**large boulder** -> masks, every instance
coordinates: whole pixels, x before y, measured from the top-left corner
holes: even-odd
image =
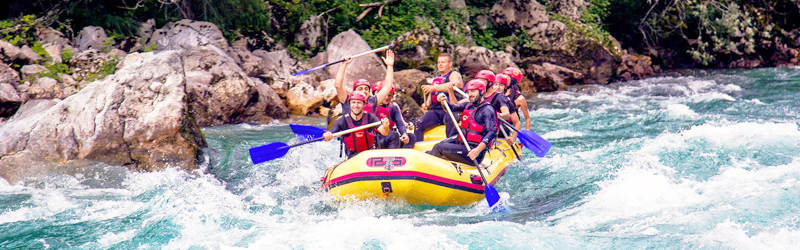
[[[190,50],[180,50],[184,59],[182,63],[187,76],[187,96],[192,106],[192,110],[199,125],[206,126],[245,122],[252,123],[267,123],[272,121],[272,117],[281,118],[288,118],[289,111],[282,102],[276,101],[277,95],[269,86],[261,87],[264,83],[249,77],[226,52],[216,46],[201,46]]]
[[[478,71],[486,69],[496,73],[502,72],[502,70],[508,67],[517,67],[513,60],[514,59],[512,55],[506,52],[500,51],[492,51],[486,48],[477,46],[465,47],[467,46],[458,46],[455,50],[455,56],[457,61],[453,64],[460,65],[459,70],[466,80],[472,78]]]
[[[373,82],[384,79],[386,68],[381,59],[375,54],[369,54],[355,59],[348,67],[344,79],[344,87],[347,89],[352,89],[352,85],[355,80],[363,78]],[[326,62],[332,62],[337,61],[346,56],[353,55],[372,50],[365,40],[363,40],[354,30],[349,30],[335,36],[329,43],[327,51],[325,52]],[[335,76],[341,64],[337,64],[326,68],[328,72],[331,76]]]
[[[292,73],[297,72],[302,70],[300,65],[297,60],[296,60],[289,55],[288,51],[284,50],[278,50],[269,52],[262,50],[256,50],[251,53],[255,56],[260,58],[261,62],[260,66],[263,72],[260,76],[261,78],[268,79],[268,82],[273,83],[279,81],[285,81],[290,78],[293,78]],[[307,76],[299,76],[299,78],[305,77]]]
[[[39,177],[53,173],[69,173],[90,163],[81,162],[100,162],[111,165],[124,166],[136,170],[156,170],[171,166],[194,170],[200,155],[200,149],[206,146],[206,142],[190,111],[191,107],[186,98],[186,84],[181,56],[178,51],[167,51],[154,55],[126,57],[122,68],[113,75],[85,86],[82,91],[59,102],[49,101],[29,102],[10,120],[0,125],[0,137],[8,139],[0,141],[0,175],[12,184],[28,177]]]
[[[315,48],[319,46],[324,42],[323,39],[325,34],[323,25],[324,19],[322,16],[312,15],[307,20],[303,21],[299,30],[295,35],[295,40],[302,46],[300,47],[308,49],[311,48]]]
[[[306,115],[311,112],[316,111],[322,104],[324,100],[323,94],[315,89],[315,88],[306,82],[290,88],[286,94],[286,100],[289,108],[292,114],[301,115]]]
[[[177,22],[170,22],[163,27],[154,31],[152,35],[145,45],[145,48],[156,48],[156,50],[175,49],[182,49],[180,48],[191,49],[203,46],[212,45],[221,48],[227,48],[228,44],[222,33],[217,26],[212,23],[185,19]]]
[[[397,93],[402,93],[410,97],[418,103],[421,103],[422,99],[422,92],[420,86],[424,84],[428,84],[427,79],[434,76],[430,73],[426,72],[416,69],[409,69],[405,70],[394,72],[394,85],[396,89]]]
[[[590,32],[593,28],[581,23],[578,15],[583,11],[585,2],[581,0],[575,0],[559,1],[554,11],[565,18],[557,20],[552,20],[546,8],[536,1],[520,0],[500,0],[495,3],[490,12],[492,19],[502,33],[510,33],[518,29],[525,31],[531,38],[527,46],[519,48],[518,52],[521,59],[526,64],[542,65],[546,63],[557,65],[579,72],[582,76],[577,83],[606,84],[612,80],[621,61],[622,52],[619,43],[611,37],[600,32]],[[530,65],[521,65],[521,68],[528,68]],[[545,86],[539,90],[550,88]]]
[[[436,69],[438,55],[445,52],[450,53],[455,49],[446,39],[442,37],[439,29],[431,22],[431,29],[416,28],[401,35],[391,43],[396,56],[395,63],[395,68],[420,69],[428,71],[432,71]]]
[[[105,50],[110,50],[110,45],[108,42],[108,38],[103,28],[94,26],[85,26],[80,32],[78,36],[75,41],[75,43],[80,51],[83,51],[91,49],[102,51]]]

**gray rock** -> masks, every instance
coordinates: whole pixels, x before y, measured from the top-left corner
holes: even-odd
[[[20,49],[16,46],[6,41],[2,40],[0,40],[0,58],[1,60],[10,62],[15,60],[19,57]]]
[[[44,59],[43,58],[43,57],[32,50],[29,46],[25,45],[20,49],[20,52],[17,59],[25,62],[31,64],[39,62]]]
[[[386,71],[386,67],[380,58],[375,54],[370,54],[355,59],[348,67],[345,75],[344,86],[347,89],[352,89],[352,85],[355,80],[363,78],[371,82],[379,81],[384,79]],[[373,49],[353,30],[349,30],[339,34],[332,39],[329,44],[326,52],[327,58],[327,62],[332,62],[337,61],[346,56],[359,54]],[[341,64],[337,64],[326,68],[328,72],[331,76],[335,76]]]
[[[103,28],[94,26],[85,26],[80,32],[76,39],[75,43],[80,51],[84,51],[90,49],[102,51],[106,50],[111,48],[105,42],[109,40]]]
[[[295,36],[295,38],[300,44],[303,48],[314,48],[320,46],[324,41],[321,39],[324,38],[323,24],[324,18],[316,15],[310,15],[308,20],[303,21],[300,28]]]
[[[156,170],[171,166],[194,170],[201,148],[206,146],[205,140],[191,115],[189,105],[186,101],[186,87],[180,53],[176,52],[165,52],[147,57],[126,57],[124,66],[114,74],[102,80],[90,83],[79,92],[50,107],[41,103],[35,113],[28,107],[0,126],[4,138],[13,138],[0,141],[0,175],[12,184],[29,177],[39,177],[44,173],[69,173],[73,170],[89,164],[84,162],[102,162],[109,165],[124,166],[136,170]]]
[[[457,46],[455,52],[457,60],[456,64],[460,66],[460,71],[465,78],[465,79],[470,79],[479,71],[485,69],[491,70],[492,72],[499,73],[504,69],[511,66],[517,67],[513,60],[514,59],[511,54],[501,51],[492,51],[486,48],[477,46],[468,47],[462,46]]]
[[[15,86],[19,85],[20,81],[20,77],[18,72],[6,64],[0,63],[0,83],[4,83],[9,84],[13,86]]]
[[[49,77],[42,77],[35,80],[31,86],[30,90],[27,93],[27,99],[45,99],[64,98],[61,94],[61,88],[58,83],[58,81]]]
[[[177,22],[171,22],[159,29],[155,30],[145,46],[145,48],[149,48],[155,44],[156,50],[175,49],[182,49],[180,48],[190,49],[203,46],[212,45],[221,48],[227,48],[228,44],[222,33],[217,26],[212,23],[185,19]]]
[[[268,86],[260,87],[263,83],[257,82],[248,76],[244,72],[230,56],[217,46],[202,46],[189,50],[181,50],[184,58],[183,64],[187,77],[187,95],[198,123],[202,126],[206,126],[245,122],[254,123],[262,123],[271,121],[272,117],[283,118],[288,117],[288,110],[283,102],[264,97],[270,96],[275,93]],[[264,110],[270,110],[275,112],[268,112]]]
[[[37,28],[37,37],[36,35],[37,40],[43,44],[51,44],[58,45],[63,48],[68,46],[71,47],[69,40],[65,38],[63,33],[57,30],[50,27]]]
[[[15,113],[22,103],[22,99],[17,92],[17,90],[11,85],[7,83],[0,83],[0,117],[10,117]]]
[[[53,63],[62,63],[63,61],[61,54],[63,50],[63,46],[58,44],[48,43],[43,45],[44,50],[45,50],[52,60]]]
[[[41,73],[48,72],[50,72],[44,66],[36,64],[31,64],[23,66],[20,70],[22,74],[22,79],[26,81],[31,81],[34,76]]]

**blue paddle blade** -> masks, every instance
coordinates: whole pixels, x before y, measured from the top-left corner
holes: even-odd
[[[291,147],[285,143],[281,142],[275,142],[255,147],[249,149],[251,161],[255,164],[257,164],[279,158],[284,156],[288,151]]]
[[[290,124],[291,129],[297,136],[298,142],[303,142],[314,139],[322,137],[325,130],[321,128],[309,125],[295,124]]]
[[[321,69],[326,67],[330,64],[323,64],[300,72],[294,73],[291,75],[294,76],[301,75],[307,73]]]
[[[534,132],[529,130],[519,130],[518,137],[525,147],[529,149],[533,152],[539,157],[544,157],[549,150],[552,146],[552,143],[551,143]]]
[[[485,189],[485,193],[486,199],[489,205],[489,207],[493,207],[500,200],[500,196],[497,190],[491,185],[487,183],[486,182]]]

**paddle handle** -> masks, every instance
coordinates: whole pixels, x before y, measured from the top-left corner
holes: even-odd
[[[448,101],[444,101],[446,102],[442,102],[444,106],[447,110],[449,116],[454,124],[454,126],[458,126],[458,123],[453,114],[449,106]],[[458,132],[459,136],[464,143],[468,151],[472,151],[465,136],[460,128],[456,128],[457,132]]]
[[[383,51],[387,50],[391,47],[388,45],[376,49],[365,52],[351,56],[350,56],[351,58],[355,58],[363,56],[369,54]],[[343,61],[344,59],[340,60]]]
[[[502,119],[499,119],[501,122],[509,128],[513,129],[515,131],[519,132],[519,130],[517,129],[511,124],[509,122]]]
[[[518,160],[521,160],[521,158],[517,152],[514,148],[514,145],[509,145],[514,153]],[[509,138],[509,136],[505,129],[501,126],[500,129],[503,134],[506,137],[504,138]]]
[[[366,55],[382,51],[389,49],[390,46],[389,45],[361,53],[354,55],[350,56],[351,60],[352,59]],[[346,60],[344,59],[340,59],[340,60],[325,64],[325,67],[343,62]]]
[[[379,122],[375,122],[361,126],[342,131],[338,132],[332,134],[333,137],[336,137],[350,133],[360,130],[377,126],[381,124],[380,120]],[[290,147],[294,147],[322,140],[324,139],[324,137],[320,137],[314,139],[294,144],[288,146]]]
[[[464,96],[467,96],[468,98],[468,94],[463,91],[462,90],[455,86],[453,86],[454,90]]]
[[[372,123],[357,127],[342,131],[338,132],[332,134],[333,137],[336,137],[354,132],[360,130],[377,126],[381,125],[381,121],[377,121]]]

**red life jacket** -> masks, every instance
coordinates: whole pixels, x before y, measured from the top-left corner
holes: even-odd
[[[357,153],[367,150],[374,147],[375,143],[375,137],[373,132],[369,129],[362,129],[348,134],[344,136],[342,140],[348,150]],[[360,126],[367,125],[367,120],[366,114],[363,115],[361,125],[355,125],[352,119],[349,114],[344,118],[348,124],[348,128],[354,128]]]
[[[449,94],[447,92],[435,91],[431,93],[431,104],[434,106],[440,105],[437,97],[439,93],[444,93],[445,95]],[[449,76],[452,72],[452,71],[447,74],[443,76],[437,76],[443,78],[443,81],[439,83],[435,83],[431,85],[435,86],[450,82],[449,81]]]
[[[391,111],[393,107],[393,103],[390,103],[390,104],[384,107],[383,105],[377,105],[373,107],[371,104],[366,106],[365,107],[365,111],[366,111],[373,114],[377,116],[380,121],[384,118],[390,119],[389,120],[389,129],[394,128],[395,124],[395,122],[391,117]]]
[[[480,124],[476,122],[474,117],[476,112],[481,108],[488,104],[484,102],[478,105],[477,107],[472,105],[471,102],[463,111],[460,124],[460,127],[465,134],[466,139],[468,142],[481,143],[481,133],[483,129],[484,125]]]

